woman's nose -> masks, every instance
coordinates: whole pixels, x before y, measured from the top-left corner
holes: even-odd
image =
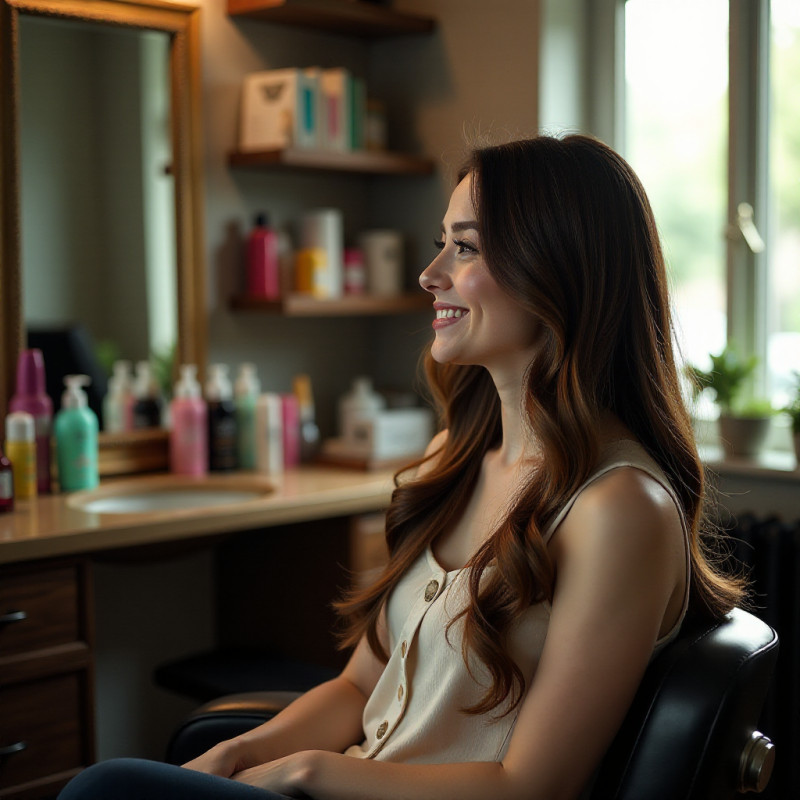
[[[440,258],[436,257],[429,265],[419,276],[419,283],[422,288],[430,292],[434,292],[438,289],[446,288],[449,280],[445,271],[441,269]]]

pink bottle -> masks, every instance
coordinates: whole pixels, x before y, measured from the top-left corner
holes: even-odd
[[[250,296],[275,301],[280,300],[280,265],[278,251],[278,237],[276,231],[269,227],[266,215],[262,213],[257,215],[255,222],[255,226],[249,235],[247,249],[247,291]]]
[[[196,378],[196,365],[181,365],[181,377],[175,388],[175,395],[171,403],[170,458],[170,469],[175,474],[198,476],[205,476],[208,471],[208,415],[207,406],[202,397],[200,385]]]
[[[53,416],[53,408],[51,399],[46,392],[44,359],[40,349],[31,349],[21,351],[18,361],[16,391],[9,403],[9,412],[23,411],[32,415],[34,419],[36,441],[37,493],[49,493],[51,489],[50,465],[51,461],[51,436]]]
[[[281,395],[283,431],[283,443],[284,467],[288,469],[298,466],[300,462],[300,411],[298,399],[294,393]]]

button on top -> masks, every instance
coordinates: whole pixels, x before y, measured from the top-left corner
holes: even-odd
[[[439,582],[433,578],[427,585],[425,589],[424,596],[425,602],[430,602],[436,595],[438,591],[439,587]]]
[[[388,729],[388,721],[385,720],[381,723],[376,732],[377,739],[381,739],[385,735]]]
[[[405,658],[406,655],[408,650],[408,646],[407,641],[404,640],[401,645],[401,657]]]
[[[404,688],[402,684],[398,686],[397,693],[397,697],[398,701],[402,701],[404,694]]]

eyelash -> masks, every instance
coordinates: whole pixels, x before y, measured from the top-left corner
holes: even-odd
[[[458,249],[458,254],[469,253],[478,254],[478,249],[466,241],[453,239],[453,243]],[[441,240],[434,240],[434,246],[439,250],[443,250],[445,246],[445,242]]]

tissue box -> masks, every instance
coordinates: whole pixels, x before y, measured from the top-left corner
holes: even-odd
[[[320,70],[291,68],[256,72],[245,77],[242,90],[240,133],[240,150],[247,151],[292,147],[305,148],[317,148],[321,147],[320,130]]]

